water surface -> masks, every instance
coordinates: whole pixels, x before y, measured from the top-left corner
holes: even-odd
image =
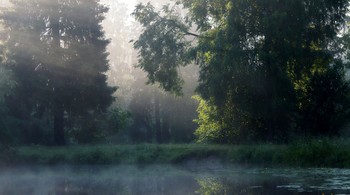
[[[26,166],[0,170],[0,194],[24,194],[28,195],[33,194],[38,195],[57,194],[95,194],[99,195],[106,194],[177,194],[181,195],[188,194],[323,194],[350,194],[350,169],[302,169],[280,168],[257,168],[233,166],[193,164],[184,166],[157,165],[145,166],[54,166],[39,167],[37,166],[32,167]]]

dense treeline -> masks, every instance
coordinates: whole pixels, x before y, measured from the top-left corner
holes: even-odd
[[[196,102],[191,99],[197,78],[195,68],[187,68],[184,72],[184,77],[189,83],[185,97],[178,98],[155,87],[145,85],[145,74],[133,67],[137,54],[129,41],[138,37],[140,25],[134,21],[130,21],[130,14],[125,4],[121,1],[114,2],[91,0],[87,1],[43,0],[12,0],[8,8],[0,10],[1,20],[1,71],[1,142],[6,142],[18,144],[37,144],[52,145],[96,143],[126,143],[155,142],[159,143],[180,142],[191,142],[194,138],[193,132],[196,126],[192,121],[196,116]],[[114,87],[109,87],[107,83],[112,86],[119,86],[117,92]],[[110,10],[104,4],[108,3]]]
[[[140,34],[141,27],[139,23],[133,20],[130,14],[133,10],[128,11],[126,4],[122,1],[110,1],[109,5],[110,9],[104,22],[104,26],[107,37],[112,37],[111,44],[107,47],[110,52],[109,58],[111,66],[108,75],[110,84],[119,86],[115,94],[117,98],[115,104],[127,111],[126,115],[128,116],[126,126],[120,130],[116,135],[112,137],[111,141],[115,143],[176,143],[193,142],[196,125],[192,120],[197,117],[196,111],[197,103],[191,97],[197,84],[198,76],[198,68],[193,65],[181,69],[183,79],[187,82],[184,87],[184,96],[177,97],[160,89],[156,86],[147,85],[146,73],[134,66],[137,62],[137,52],[134,48],[130,40],[136,40]],[[153,0],[151,3],[160,8],[164,1],[162,0]],[[137,2],[148,2],[143,0]]]
[[[349,2],[345,0],[297,0],[293,1],[269,0],[177,0],[163,6],[163,1],[154,0],[150,3],[140,0],[133,13],[134,21],[130,20],[126,5],[117,0],[111,6],[111,11],[98,0],[11,0],[11,7],[0,10],[0,143],[61,145],[71,143],[113,142],[122,143],[138,143],[203,142],[226,143],[269,142],[279,143],[289,141],[301,136],[338,136],[348,123],[350,114],[349,83],[346,77],[350,54],[350,35],[347,24]],[[107,12],[114,19],[105,19]],[[148,87],[145,83],[158,85]]]
[[[9,133],[16,143],[29,143],[62,145],[67,143],[66,137],[69,133],[71,138],[79,142],[85,142],[95,136],[99,119],[105,115],[107,107],[115,100],[112,95],[115,89],[107,86],[105,73],[108,69],[108,65],[106,47],[108,43],[104,36],[100,22],[104,19],[103,15],[108,9],[94,0],[73,1],[59,0],[52,1],[32,0],[13,0],[11,7],[6,10],[2,10],[1,17],[5,32],[4,59],[2,68],[11,73],[13,78],[6,80],[13,80],[15,86],[11,93],[5,93],[4,100],[7,109],[6,116],[1,117],[5,126],[0,131]]]
[[[200,104],[199,109],[198,127],[196,134],[200,141],[211,141],[221,143],[236,143],[248,141],[258,141],[281,142],[286,141],[296,136],[331,136],[338,135],[340,129],[349,121],[349,84],[345,77],[347,63],[346,48],[347,43],[343,33],[347,31],[346,18],[349,2],[345,0],[338,1],[322,0],[305,0],[289,1],[271,0],[263,1],[255,0],[247,1],[229,0],[217,1],[195,0],[180,0],[174,5],[167,5],[159,12],[150,4],[139,4],[132,15],[144,26],[143,32],[134,44],[140,55],[138,66],[148,73],[149,83],[159,83],[163,89],[177,94],[181,92],[182,81],[177,68],[195,61],[200,67],[199,85],[197,90],[200,95],[196,97]],[[184,17],[175,11],[179,5],[190,12]],[[197,27],[197,32],[190,31],[192,27]],[[189,36],[194,37],[194,41],[188,41]]]

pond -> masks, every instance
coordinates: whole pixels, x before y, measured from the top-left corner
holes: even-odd
[[[218,164],[190,164],[178,166],[165,165],[131,166],[124,165],[116,166],[50,166],[42,167],[36,166],[32,167],[26,166],[6,169],[2,169],[0,173],[0,194],[24,194],[28,195],[32,194],[39,195],[53,194],[57,195],[62,194],[96,194],[100,195],[117,194],[177,194],[181,195],[188,194],[324,194],[346,194],[350,193],[350,169],[317,169],[281,168],[263,168],[241,167],[232,165],[226,166]]]

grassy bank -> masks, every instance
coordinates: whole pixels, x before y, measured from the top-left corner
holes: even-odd
[[[133,145],[126,145],[84,146],[54,147],[32,146],[16,148],[8,154],[3,154],[1,159],[6,159],[6,163],[17,164],[41,164],[45,165],[58,164],[139,164],[162,163],[181,163],[189,161],[204,161],[210,158],[215,158],[220,160],[225,163],[235,163],[247,165],[272,166],[287,166],[310,167],[345,167],[350,168],[350,144],[345,141],[314,140],[307,142],[300,142],[289,145],[241,145],[237,146],[223,145],[202,145],[192,144],[170,145],[155,145],[151,144]]]

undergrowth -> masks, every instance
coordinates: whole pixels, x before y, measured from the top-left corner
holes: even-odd
[[[350,143],[344,140],[314,139],[306,141],[302,140],[288,145],[261,144],[257,145],[216,145],[194,144],[178,144],[162,145],[150,144],[128,145],[66,146],[68,147],[55,147],[33,146],[18,147],[14,149],[4,149],[0,151],[0,155],[2,162],[21,164],[43,164],[47,165],[58,164],[152,164],[181,163],[192,160],[199,161],[205,161],[210,158],[214,158],[224,163],[264,166],[325,167],[336,167],[341,168],[345,167],[350,168]]]

